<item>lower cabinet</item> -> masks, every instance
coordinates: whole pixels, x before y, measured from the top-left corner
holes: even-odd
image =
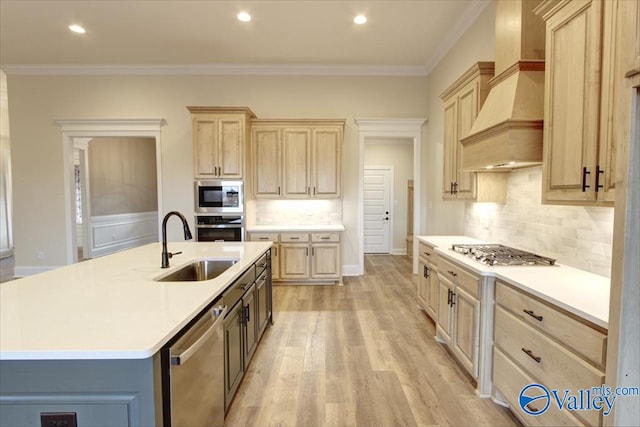
[[[272,279],[283,282],[310,283],[319,282],[323,283],[330,282],[342,282],[342,272],[340,237],[340,232],[316,233],[260,233],[250,232],[249,241],[273,241],[272,252]]]
[[[462,366],[477,380],[479,376],[478,363],[479,358],[480,330],[480,305],[479,292],[482,281],[481,277],[473,275],[460,267],[441,258],[438,261],[438,306],[436,332],[437,338],[448,345]]]
[[[225,411],[228,406],[244,374],[244,365],[243,361],[244,357],[243,342],[243,314],[244,310],[242,302],[238,302],[229,312],[224,322],[225,362]]]
[[[232,306],[224,320],[225,368],[225,410],[228,408],[257,348],[260,339],[267,326],[272,320],[272,284],[270,272],[270,266],[271,262],[270,253],[266,253],[223,293],[223,304]]]
[[[418,245],[419,264],[418,291],[417,293],[419,306],[430,316],[432,320],[437,321],[438,305],[438,279],[437,260],[438,256],[435,251],[434,248],[420,241]]]
[[[552,305],[499,281],[496,285],[494,321],[493,378],[496,399],[506,402],[525,425],[585,425],[598,426],[603,424],[602,410],[571,410],[570,405],[561,410],[550,396],[548,409],[540,405],[543,401],[532,401],[522,406],[519,396],[524,387],[530,384],[538,384],[538,394],[543,386],[550,394],[556,389],[564,397],[583,399],[585,394],[600,389],[605,380],[606,330],[581,320]]]

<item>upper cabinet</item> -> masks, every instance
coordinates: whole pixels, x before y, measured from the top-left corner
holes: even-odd
[[[342,147],[344,120],[254,120],[252,124],[252,165],[254,185],[254,193],[257,198],[339,198],[341,193]]]
[[[613,206],[615,198],[616,163],[616,146],[619,135],[615,123],[619,112],[616,100],[622,87],[624,71],[620,69],[620,63],[617,59],[620,55],[616,26],[619,1],[583,0],[550,0],[543,3],[534,11],[546,21],[546,52],[543,163],[543,203]]]
[[[443,186],[442,193],[444,199],[505,202],[503,198],[505,191],[501,190],[494,194],[481,193],[489,199],[478,200],[477,188],[477,172],[462,171],[463,154],[460,140],[468,134],[489,92],[488,81],[494,76],[494,62],[478,62],[441,94],[444,108],[444,145]],[[500,187],[506,182],[502,174],[496,187]],[[493,174],[486,173],[485,181],[492,181]]]
[[[249,109],[241,107],[187,107],[192,115],[193,138],[194,148],[194,178],[219,178],[224,179],[231,178],[236,179],[244,177],[245,161],[245,147],[250,127],[250,120],[256,116]]]

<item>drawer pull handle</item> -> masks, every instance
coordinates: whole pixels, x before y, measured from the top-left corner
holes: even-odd
[[[324,240],[329,240],[330,238],[330,236],[322,236],[321,239]]]
[[[259,237],[259,240],[269,240],[269,238],[267,237]]]
[[[299,237],[290,237],[291,240],[298,240],[301,238]]]
[[[448,273],[454,277],[457,277],[457,273],[453,272],[455,271],[447,270]]]
[[[527,314],[535,319],[539,321],[541,321],[543,320],[543,316],[537,315],[532,311],[534,310],[529,310],[523,309],[523,312]]]
[[[431,256],[431,254],[427,252],[422,252],[427,256]]]
[[[534,355],[532,351],[524,348],[521,348],[522,351],[528,356],[536,362],[539,363],[541,362],[541,357],[537,356]]]

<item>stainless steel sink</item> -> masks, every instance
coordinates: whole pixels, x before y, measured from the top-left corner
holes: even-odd
[[[201,259],[193,262],[184,266],[179,269],[168,274],[154,279],[154,280],[162,282],[185,281],[203,281],[212,279],[218,276],[235,264],[239,260],[233,259],[222,260],[216,259]]]

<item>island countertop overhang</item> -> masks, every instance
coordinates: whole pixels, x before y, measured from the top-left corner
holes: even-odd
[[[161,243],[155,243],[5,283],[0,286],[0,360],[86,360],[109,359],[142,359],[151,357],[171,338],[218,296],[271,246],[271,242],[169,242],[171,252],[183,252],[172,258],[169,269],[162,269],[160,265]],[[198,282],[159,282],[154,279],[198,259],[238,259],[237,263],[214,279]]]

